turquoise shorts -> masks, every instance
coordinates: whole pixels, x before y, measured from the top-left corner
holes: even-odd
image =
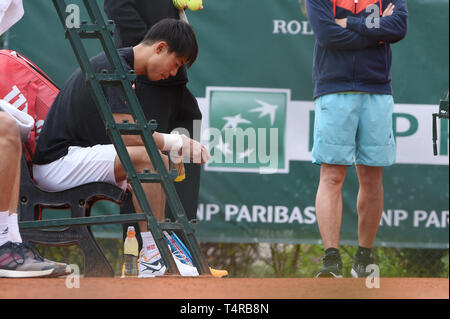
[[[337,94],[328,94],[320,97],[315,100],[314,142],[312,152],[312,162],[318,164],[353,165],[353,164],[369,166],[390,166],[395,162],[396,154],[395,140],[392,125],[392,116],[394,104],[392,95],[357,93],[339,93]]]

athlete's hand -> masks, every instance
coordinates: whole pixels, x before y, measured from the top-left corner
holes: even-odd
[[[344,19],[335,19],[336,24],[337,24],[342,27],[345,28],[347,27],[347,18],[342,18]]]
[[[382,17],[386,17],[392,15],[394,11],[395,5],[394,5],[391,3],[389,3],[389,4],[383,13]]]
[[[205,146],[204,146],[200,143],[192,139],[191,139],[184,135],[181,135],[183,143],[183,144],[180,150],[182,156],[189,156],[191,162],[199,164],[204,164],[208,162],[210,158],[210,155],[208,151]]]

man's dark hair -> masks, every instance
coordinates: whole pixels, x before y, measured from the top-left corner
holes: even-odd
[[[168,45],[169,53],[175,52],[178,57],[188,57],[187,63],[188,69],[195,61],[198,54],[198,46],[195,34],[193,28],[186,22],[180,20],[169,18],[161,20],[151,27],[141,42],[145,44],[150,45],[158,41],[165,41]]]

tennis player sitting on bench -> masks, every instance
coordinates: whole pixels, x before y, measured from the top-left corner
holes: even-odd
[[[41,132],[33,161],[33,174],[38,185],[48,191],[59,191],[91,182],[108,182],[127,189],[126,172],[118,157],[114,146],[106,133],[106,129],[85,81],[85,76],[79,68],[70,77],[56,98],[49,112]],[[117,50],[126,71],[134,69],[137,75],[145,75],[151,80],[156,81],[176,75],[179,68],[186,63],[189,68],[197,57],[198,47],[194,31],[187,23],[173,19],[164,19],[153,26],[146,35],[141,43],[133,47],[123,48]],[[203,164],[209,160],[210,156],[206,148],[196,141],[183,135],[165,134],[154,132],[153,136],[159,151],[179,151],[180,155],[189,156],[192,162]],[[164,275],[166,269],[152,235],[147,226],[147,222],[139,222],[143,244],[143,248],[140,255],[139,277],[151,277]],[[138,172],[148,168],[153,169],[140,135],[127,135],[122,137],[133,164]],[[124,120],[133,121],[120,88],[111,85],[103,89],[116,122],[120,123]],[[143,183],[144,190],[156,218],[161,221],[164,216],[165,198],[161,185],[157,183]],[[96,74],[104,69],[111,71],[111,66],[103,52],[89,60]],[[197,268],[180,263],[175,256],[175,260],[181,275],[188,276],[198,276]],[[164,163],[168,166],[168,157],[162,154]],[[139,205],[133,195],[134,204],[140,213]]]

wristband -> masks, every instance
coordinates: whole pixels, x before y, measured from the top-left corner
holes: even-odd
[[[181,135],[177,134],[167,134],[161,133],[163,137],[163,141],[164,141],[162,150],[165,151],[177,151],[182,147],[183,143]]]

